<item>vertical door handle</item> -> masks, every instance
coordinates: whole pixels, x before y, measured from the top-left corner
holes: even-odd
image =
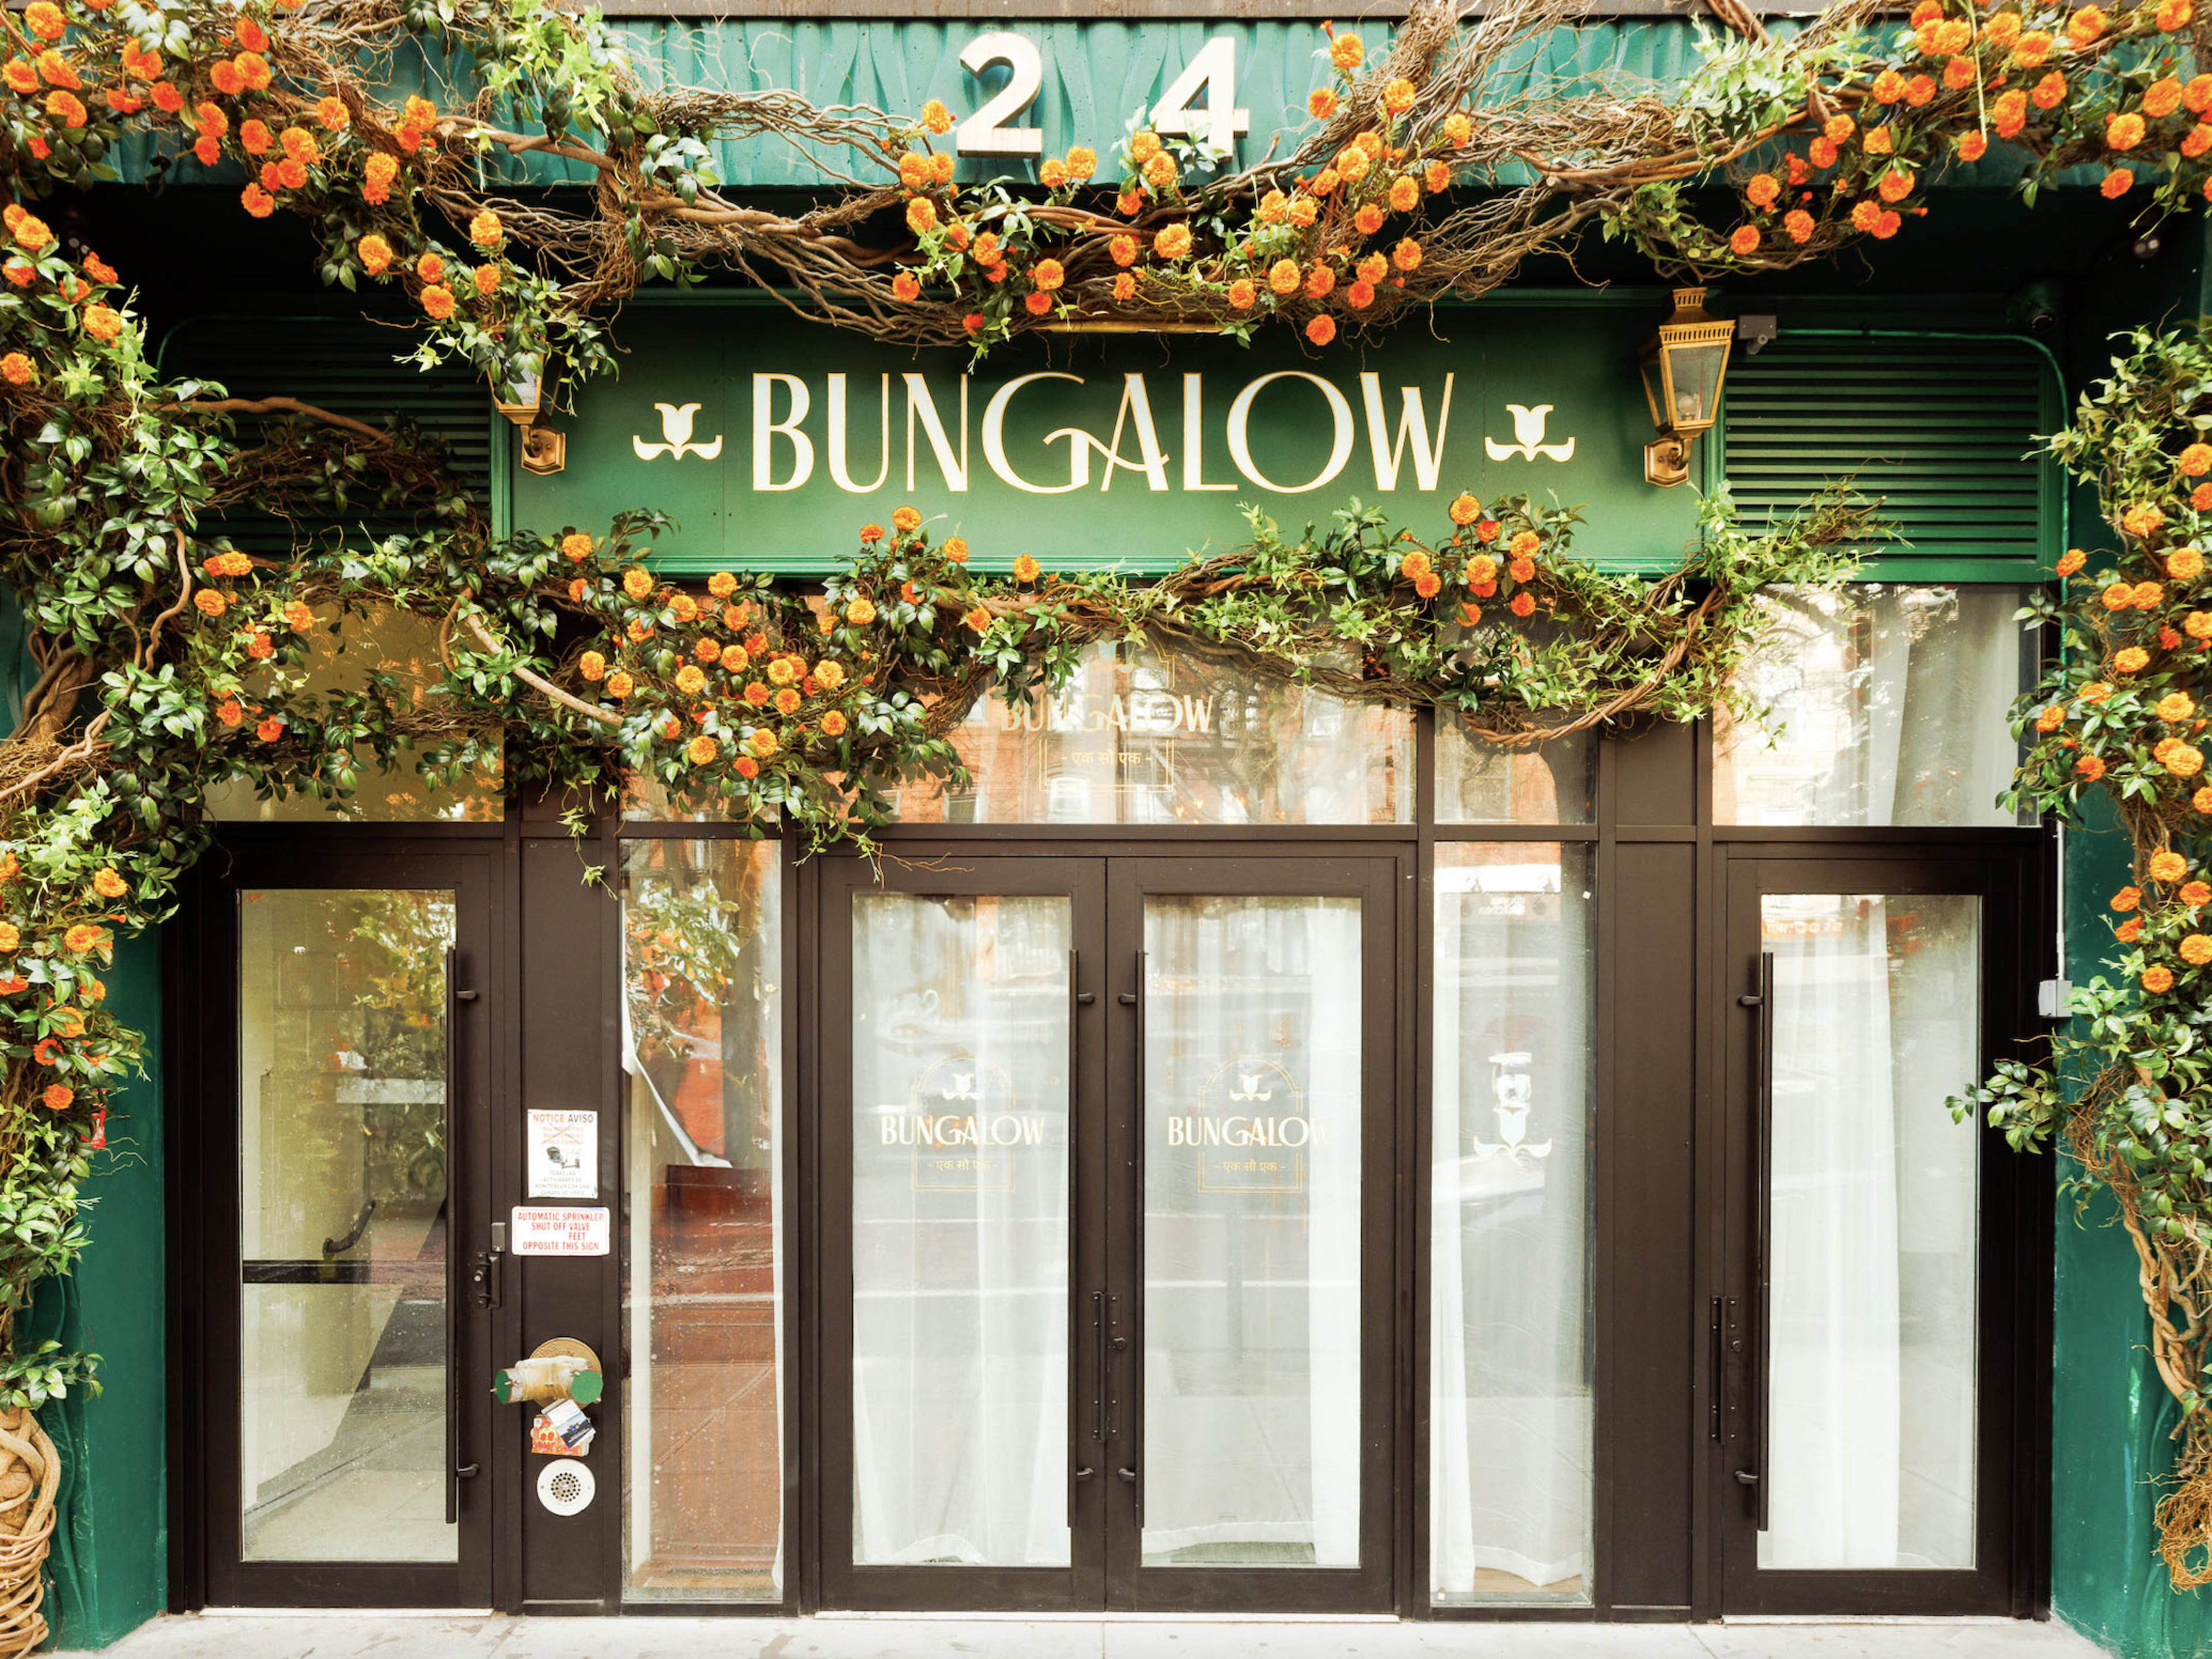
[[[1750,1162],[1753,1183],[1752,1296],[1753,1326],[1750,1352],[1752,1456],[1749,1465],[1735,1470],[1735,1480],[1746,1489],[1759,1531],[1768,1529],[1771,1502],[1770,1459],[1771,1295],[1774,1012],[1775,957],[1770,951],[1758,957],[1756,990],[1739,997],[1738,1003],[1753,1013],[1752,1076],[1753,1152]],[[1731,1343],[1741,1342],[1730,1308]]]
[[[455,1174],[457,1099],[460,1079],[459,1008],[465,998],[459,982],[458,948],[449,945],[445,953],[445,981],[442,1146],[447,1226],[445,1231],[446,1468],[445,1521],[451,1526],[459,1521],[459,1481],[463,1477],[459,1433],[461,1415],[459,1264],[459,1213]]]

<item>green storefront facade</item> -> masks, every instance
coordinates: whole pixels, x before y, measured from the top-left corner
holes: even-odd
[[[1427,715],[1287,703],[1206,666],[1104,651],[1063,706],[978,715],[965,794],[913,793],[884,872],[636,805],[574,840],[556,802],[407,799],[343,825],[234,800],[183,915],[119,957],[113,995],[158,1037],[158,1069],[117,1101],[82,1266],[43,1294],[37,1327],[105,1355],[106,1392],[43,1413],[70,1466],[50,1602],[63,1646],[104,1646],[165,1607],[439,1604],[549,1612],[879,1608],[1363,1611],[1417,1618],[1700,1620],[1770,1613],[2053,1615],[2130,1656],[2203,1650],[2212,1614],[2167,1589],[2149,1516],[2176,1410],[2149,1366],[2132,1251],[2106,1214],[2058,1203],[2048,1162],[1929,1132],[1938,1104],[1888,1086],[1887,1217],[1821,1249],[1890,1251],[1898,1298],[1843,1308],[1784,1365],[1731,1357],[1766,1342],[1752,1245],[1810,1249],[1757,1189],[1759,1078],[1867,1091],[1876,1036],[1845,997],[1775,1029],[1741,1006],[1763,956],[1823,987],[1875,960],[1893,1043],[1951,1044],[1965,1072],[2038,1031],[2038,985],[2096,974],[2124,843],[2014,823],[1989,805],[2012,749],[1996,711],[2025,671],[2009,612],[2068,545],[2102,546],[2093,498],[2030,456],[2132,327],[2212,313],[2212,248],[2195,220],[2145,228],[2088,189],[2021,204],[1996,159],[1948,177],[1894,242],[1711,297],[1746,326],[1689,489],[1647,485],[1636,355],[1669,295],[1620,250],[1595,246],[1364,349],[1186,335],[1060,336],[988,356],[881,347],[736,284],[637,296],[613,327],[622,366],[560,418],[566,465],[532,473],[480,385],[400,365],[356,301],[315,288],[303,235],[239,218],[221,181],[96,195],[71,211],[114,264],[205,219],[234,239],[220,272],[168,267],[142,296],[167,368],[366,415],[400,409],[451,438],[505,527],[560,532],[641,507],[669,513],[661,569],[822,577],[862,525],[906,502],[973,544],[976,563],[1158,571],[1247,539],[1249,507],[1291,528],[1357,502],[1430,527],[1461,489],[1580,507],[1577,550],[1614,569],[1668,568],[1723,483],[1756,523],[1850,476],[1901,526],[1840,610],[1800,609],[1766,689],[1796,717],[1775,759],[1709,728],[1626,731],[1528,768],[1467,754]],[[999,127],[1036,126],[1042,153],[1110,141],[1210,49],[1229,64],[1252,159],[1326,79],[1318,12],[1247,17],[1187,16],[753,15],[617,6],[647,78],[796,89],[817,102],[976,110],[1036,53],[1037,91]],[[432,894],[477,1000],[446,1004],[448,1100],[471,1096],[435,1206],[277,1145],[409,1107],[398,1073],[267,1085],[336,996],[279,959],[366,921],[346,894]],[[556,1509],[522,1411],[489,1403],[491,1372],[562,1336],[605,1358],[586,1507]],[[1880,1431],[1887,1486],[1822,1464],[1820,1405],[1794,1430],[1760,1421],[1863,1319],[1887,1331],[1898,1422]],[[722,999],[669,1014],[636,918],[704,893],[734,939]],[[1677,77],[1695,49],[1686,21],[1621,9],[1555,35],[1531,68]],[[800,192],[815,179],[789,145],[720,146],[731,189]],[[604,1244],[520,1255],[526,1209],[598,1210]],[[573,1180],[543,1176],[568,1129],[590,1147]],[[256,1221],[287,1182],[313,1224]],[[1911,1169],[1951,1170],[1958,1192],[1899,1191]],[[361,1524],[416,1541],[363,1563]]]

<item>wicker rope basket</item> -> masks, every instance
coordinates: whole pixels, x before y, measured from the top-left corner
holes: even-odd
[[[59,1475],[59,1459],[55,1447],[27,1407],[0,1414],[0,1659],[14,1659],[39,1647],[49,1632],[40,1608],[45,1593],[44,1568],[55,1522],[55,1498]]]

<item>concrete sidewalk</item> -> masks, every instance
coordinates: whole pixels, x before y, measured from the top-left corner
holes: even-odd
[[[958,1655],[967,1659],[2091,1659],[2101,1650],[2059,1625],[1984,1621],[1745,1624],[1683,1626],[1355,1620],[979,1620],[969,1618],[815,1618],[804,1620],[642,1616],[597,1620],[428,1616],[378,1612],[314,1614],[222,1613],[157,1620],[105,1652],[114,1659],[908,1659],[908,1656]]]

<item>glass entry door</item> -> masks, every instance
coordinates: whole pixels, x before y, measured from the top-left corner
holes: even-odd
[[[210,1336],[236,1389],[214,1404],[208,1428],[210,1600],[234,1603],[488,1603],[488,1484],[471,1478],[489,1457],[488,1346],[482,1310],[464,1283],[463,1261],[488,1198],[487,872],[475,858],[359,855],[309,860],[240,860],[211,916],[211,960],[234,970],[210,1013],[216,1064],[210,1102],[215,1237],[235,1244],[207,1264]]]
[[[1712,1310],[1721,1390],[1712,1420],[1720,1457],[1728,1612],[2009,1612],[2020,1285],[2011,1248],[2021,1160],[1978,1121],[1955,1121],[1944,1103],[1977,1083],[2027,1035],[2021,912],[2025,866],[2014,856],[1735,860],[1729,869],[1730,1242],[1725,1294]]]
[[[945,872],[833,866],[824,875],[823,1020],[824,1603],[857,1607],[1379,1609],[1388,1606],[1390,1160],[1395,1142],[1391,981],[1395,860],[957,859]]]

